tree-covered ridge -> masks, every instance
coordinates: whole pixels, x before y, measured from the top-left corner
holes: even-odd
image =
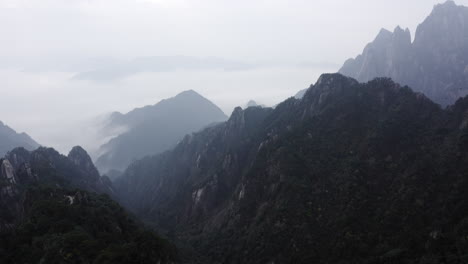
[[[116,203],[108,195],[114,195],[111,182],[98,173],[86,151],[80,147],[74,147],[67,157],[50,148],[40,148],[31,152],[21,148],[15,149],[7,154],[4,159],[0,159],[0,263],[173,263],[176,255],[175,248],[154,233],[143,228],[141,224],[137,223]]]
[[[465,191],[468,186],[468,118],[468,98],[459,100],[454,106],[444,110],[424,96],[384,78],[374,80],[363,84],[339,74],[322,75],[316,84],[310,87],[301,100],[290,98],[273,109],[252,107],[244,110],[237,108],[227,122],[186,137],[174,150],[133,163],[115,186],[126,206],[186,246],[190,256],[198,258],[198,263],[464,263],[467,259],[468,214],[466,210],[468,201]]]
[[[0,233],[0,263],[142,263],[173,263],[176,255],[175,248],[152,232],[142,228],[126,213],[124,209],[106,195],[101,195],[76,189],[67,189],[38,185],[33,185],[26,188],[23,195],[23,207],[25,211],[21,222],[16,228]]]

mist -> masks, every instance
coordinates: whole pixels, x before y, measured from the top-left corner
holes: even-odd
[[[219,106],[228,116],[235,106],[244,106],[250,99],[270,107],[314,83],[321,73],[337,71],[344,60],[359,53],[364,45],[371,40],[382,27],[392,29],[399,25],[414,32],[417,24],[429,14],[434,4],[443,1],[386,1],[380,0],[352,1],[348,0],[332,1],[206,1],[126,0],[69,1],[47,0],[36,1],[0,0],[0,7],[0,56],[0,102],[1,120],[16,130],[26,132],[41,144],[67,153],[73,145],[81,145],[92,153],[112,135],[101,135],[97,125],[103,117],[114,111],[127,112],[134,108],[152,104],[188,89],[195,90]],[[458,0],[458,4],[468,4],[465,0]]]

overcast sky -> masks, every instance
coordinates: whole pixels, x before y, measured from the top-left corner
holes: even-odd
[[[347,58],[356,56],[374,38],[381,28],[393,29],[398,25],[409,28],[413,34],[417,26],[430,12],[433,6],[444,1],[430,0],[187,0],[0,0],[0,119],[18,131],[25,131],[40,143],[65,152],[73,145],[80,144],[91,149],[98,143],[91,140],[94,132],[91,125],[83,128],[82,123],[112,111],[128,111],[135,107],[152,104],[185,90],[194,89],[218,105],[228,114],[238,105],[244,105],[250,98],[268,105],[273,105],[307,87],[323,72],[335,72]],[[468,5],[468,0],[456,0],[457,4]]]

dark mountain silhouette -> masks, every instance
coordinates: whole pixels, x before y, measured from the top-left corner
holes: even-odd
[[[160,153],[173,147],[187,134],[196,131],[213,123],[223,121],[227,119],[226,115],[214,104],[194,91],[190,90],[181,93],[174,97],[162,101],[154,105],[136,109],[126,114],[114,113],[111,117],[110,122],[107,128],[110,129],[117,127],[125,127],[127,131],[112,139],[100,148],[102,153],[95,163],[102,173],[112,170],[123,170],[134,160],[142,158],[147,155],[151,155]]]
[[[404,30],[398,27],[392,32],[382,29],[374,41],[366,46],[362,54],[345,62],[339,72],[343,74],[354,78],[361,82],[365,82],[377,77],[389,77],[399,83],[410,86],[416,91],[423,93],[436,102],[444,106],[452,104],[459,98],[468,94],[468,8],[464,6],[457,6],[452,0],[442,4],[436,5],[430,15],[418,26],[413,43],[411,40],[411,35],[408,29]]]
[[[123,203],[140,217],[166,233],[183,248],[189,263],[440,263],[445,262],[464,263],[468,246],[466,239],[468,218],[466,189],[468,185],[468,141],[467,98],[458,100],[456,104],[444,110],[423,95],[400,86],[389,79],[377,79],[364,84],[338,74],[322,75],[317,83],[309,88],[301,100],[290,98],[273,109],[253,107],[244,110],[236,108],[228,121],[187,136],[172,150],[134,162],[115,184]]]

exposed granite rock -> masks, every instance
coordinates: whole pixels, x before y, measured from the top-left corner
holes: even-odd
[[[452,104],[459,98],[468,94],[468,76],[465,69],[468,65],[468,7],[458,6],[451,0],[443,4],[436,5],[433,11],[417,29],[414,41],[411,44],[411,36],[408,29],[404,30],[398,27],[392,32],[382,29],[374,41],[366,46],[362,54],[353,59],[347,60],[339,72],[343,74],[354,78],[361,82],[366,82],[377,77],[389,77],[403,85],[408,85],[416,91],[421,92],[434,101],[444,106]]]

